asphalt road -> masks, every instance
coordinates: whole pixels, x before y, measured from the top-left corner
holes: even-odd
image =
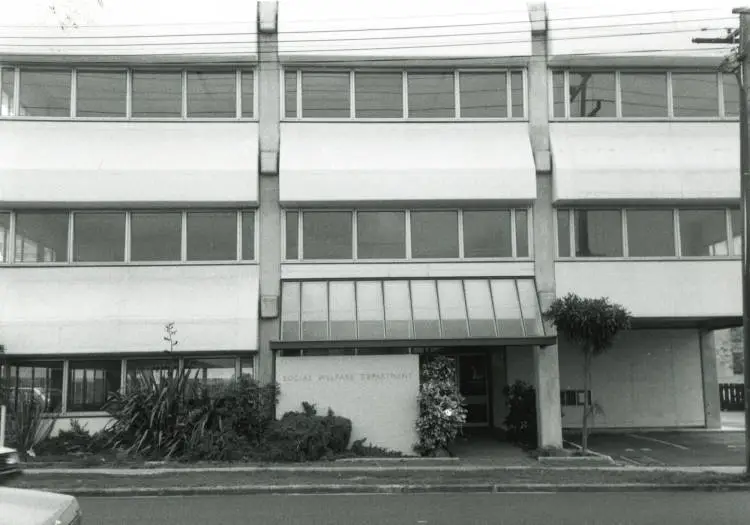
[[[655,492],[651,493],[560,493],[351,495],[205,496],[133,498],[81,498],[85,524],[100,525],[130,524],[228,525],[253,523],[275,525],[305,524],[376,525],[403,524],[427,525],[486,524],[536,524],[587,525],[633,524],[684,525],[719,523],[723,525],[748,523],[750,512],[750,495],[743,492],[724,493],[692,492],[671,493]]]

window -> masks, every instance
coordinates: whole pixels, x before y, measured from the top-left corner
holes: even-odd
[[[719,116],[718,84],[717,75],[713,73],[671,73],[672,83],[673,111],[675,117],[715,117]]]
[[[383,287],[385,314],[385,337],[388,339],[408,339],[413,336],[412,325],[411,304],[409,288],[409,283],[406,281],[383,281]]]
[[[554,72],[552,76],[553,104],[553,116],[556,118],[562,118],[566,117],[565,108],[566,95],[565,92],[565,72]]]
[[[732,234],[733,255],[742,255],[742,243],[743,221],[741,210],[737,209],[731,209],[730,214]]]
[[[179,118],[182,113],[182,75],[181,71],[167,72],[134,71],[132,75],[132,117],[161,118]]]
[[[69,365],[69,383],[67,395],[67,411],[97,411],[102,410],[109,393],[117,391],[121,388],[121,360],[81,361],[70,360]]]
[[[247,118],[252,118],[254,115],[254,72],[251,70],[245,70],[241,72],[241,97],[242,117]]]
[[[512,257],[511,210],[497,210],[495,211],[463,211],[464,244],[464,256],[468,258],[491,257]]]
[[[675,256],[675,248],[673,210],[627,210],[628,251],[630,256],[638,257],[655,256]]]
[[[437,280],[438,301],[443,337],[459,339],[468,337],[468,332],[467,313],[463,288],[461,280]]]
[[[438,310],[438,305],[436,285],[435,281],[431,280],[414,280],[410,282],[411,288],[412,303],[415,337],[419,339],[432,339],[439,338],[441,334],[440,329],[440,318]]]
[[[81,117],[126,117],[126,105],[127,75],[125,71],[94,71],[78,70],[76,88],[76,116]]]
[[[401,72],[391,73],[367,73],[355,72],[355,117],[360,118],[403,118],[403,81]]]
[[[16,212],[15,248],[14,261],[19,263],[28,262],[66,262],[68,249],[68,231],[69,217],[67,212]]]
[[[237,259],[237,217],[235,212],[187,212],[187,261],[233,261]]]
[[[9,262],[8,252],[10,229],[10,213],[0,213],[0,262]]]
[[[302,282],[301,307],[301,316],[302,338],[305,340],[324,340],[328,339],[328,303],[327,282]]]
[[[74,217],[74,235],[73,239],[74,261],[81,262],[124,262],[125,234],[125,212],[75,212]]]
[[[570,72],[570,117],[587,117],[591,118],[616,117],[615,76],[614,72],[588,72],[574,73]]]
[[[562,390],[560,400],[561,406],[585,406],[584,390]],[[591,390],[587,391],[588,395],[588,401],[590,407],[592,403],[591,394]]]
[[[725,116],[730,117],[735,117],[739,116],[739,86],[738,81],[734,74],[728,73],[723,73],[722,77],[724,101],[724,106]]]
[[[251,211],[244,211],[242,214],[242,260],[254,260],[255,256],[255,242],[254,238],[255,222],[255,213]]]
[[[476,118],[498,117],[503,118],[508,116],[507,103],[507,89],[506,74],[502,72],[461,72],[459,76],[461,111],[461,117]]]
[[[236,116],[236,75],[234,71],[213,71],[209,72],[189,71],[187,75],[187,116],[203,118],[230,118]]]
[[[681,209],[679,213],[679,218],[682,256],[717,256],[728,255],[727,225],[725,211],[721,209]]]
[[[297,71],[286,71],[284,74],[284,87],[285,99],[284,97],[285,115],[288,118],[297,118]]]
[[[525,94],[523,78],[523,74],[519,71],[511,72],[511,116],[515,118],[525,117],[524,109]]]
[[[221,391],[232,383],[236,377],[236,359],[233,357],[220,357],[216,358],[195,358],[185,359],[184,364],[185,369],[190,371],[190,376],[195,378],[199,386],[209,395],[221,393]]]
[[[350,77],[348,72],[335,73],[329,72],[302,72],[302,113],[305,118],[350,118]]]
[[[15,362],[8,365],[8,377],[9,395],[13,404],[17,405],[25,400],[33,399],[42,404],[45,412],[56,412],[62,410],[63,365],[63,361],[29,361],[27,362]]]
[[[329,306],[330,328],[330,340],[354,340],[356,337],[356,313],[355,290],[354,283],[350,281],[331,281],[329,284]]]
[[[571,257],[570,244],[571,239],[570,234],[570,216],[571,214],[569,210],[557,210],[557,227],[558,249],[558,257]]]
[[[148,379],[152,378],[157,381],[171,373],[176,374],[179,370],[179,357],[174,358],[154,359],[127,359],[126,367],[127,373],[127,380],[130,384],[135,381],[140,381],[142,377]]]
[[[49,70],[21,69],[20,76],[20,116],[70,117],[71,97],[71,70]]]
[[[178,212],[132,212],[131,217],[131,261],[181,261],[182,227],[182,214]]]
[[[524,333],[523,320],[518,298],[518,293],[514,280],[508,279],[497,279],[491,280],[490,285],[498,337],[522,337]]]
[[[424,118],[455,118],[455,99],[454,76],[453,72],[429,73],[413,73],[409,72],[407,76],[408,88],[408,99],[409,117]]]
[[[358,328],[358,336],[360,340],[375,340],[382,339],[384,335],[385,324],[384,303],[381,283],[376,281],[361,281],[356,283],[357,320]]]
[[[528,210],[515,210],[516,236],[516,257],[530,257],[529,244],[529,234],[528,230],[529,226],[528,221]]]
[[[472,337],[496,337],[495,321],[493,317],[493,307],[489,284],[487,280],[465,280],[464,286],[468,316],[469,330]]]
[[[300,282],[284,282],[282,285],[282,294],[281,301],[282,305],[281,326],[281,332],[282,340],[287,341],[296,341],[300,340],[300,310],[301,306],[300,299]]]
[[[458,213],[454,211],[416,211],[411,213],[411,238],[412,258],[457,258],[459,254],[458,229]]]
[[[405,211],[388,211],[376,212],[357,212],[357,255],[359,259],[404,259],[406,254]]]
[[[622,105],[622,117],[668,117],[667,88],[667,78],[666,73],[621,73],[620,78]]]
[[[0,68],[0,116],[12,116],[14,113],[14,94],[15,74],[15,70],[10,68]]]
[[[518,289],[518,297],[520,301],[521,311],[526,335],[544,335],[544,331],[541,318],[541,313],[534,281],[530,279],[519,279],[515,282]]]
[[[249,357],[247,358],[240,358],[240,369],[241,377],[246,378],[254,378],[254,357]]]
[[[576,242],[576,257],[621,257],[623,253],[623,245],[621,215],[620,210],[575,210]]]
[[[352,214],[348,212],[305,211],[303,215],[303,259],[352,259]]]
[[[298,241],[299,213],[288,211],[285,217],[285,249],[286,259],[293,260],[298,259]]]

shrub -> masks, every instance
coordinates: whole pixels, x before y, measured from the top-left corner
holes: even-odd
[[[270,425],[265,445],[264,459],[275,461],[313,461],[325,458],[329,458],[346,451],[351,435],[351,420],[335,415],[330,408],[326,416],[319,416],[314,406],[304,402],[302,412],[287,412],[281,418]]]
[[[535,390],[531,385],[519,380],[512,384],[504,387],[503,391],[506,398],[506,405],[508,409],[508,414],[504,420],[508,439],[512,442],[528,447],[533,448],[537,446],[537,424]]]
[[[390,450],[379,446],[368,444],[366,442],[366,437],[353,442],[350,451],[352,456],[361,457],[369,457],[373,458],[384,457],[403,457],[403,454],[399,451]]]
[[[422,366],[420,390],[418,397],[419,414],[416,424],[419,440],[414,447],[415,451],[423,455],[434,455],[448,447],[456,438],[466,420],[467,411],[463,404],[463,399],[459,392],[456,382],[455,365],[451,359],[443,356],[434,356]]]
[[[36,455],[35,449],[44,440],[48,439],[59,416],[57,412],[53,413],[45,412],[45,403],[33,395],[19,395],[15,403],[8,404],[8,441],[11,446],[17,449],[23,459]]]
[[[60,455],[81,454],[89,452],[93,439],[92,435],[88,431],[76,418],[70,421],[70,429],[66,430],[60,430],[55,437],[50,437],[39,443],[36,450],[37,454],[50,455]]]

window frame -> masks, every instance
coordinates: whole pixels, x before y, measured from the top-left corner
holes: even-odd
[[[76,77],[75,68],[65,67],[59,67],[52,64],[47,65],[32,64],[28,65],[3,66],[6,68],[15,68],[13,108],[13,116],[5,116],[0,118],[4,119],[41,120],[60,121],[69,120],[74,118],[76,101],[77,96],[76,91]],[[68,115],[64,116],[38,115],[20,115],[22,86],[22,70],[33,72],[62,72],[69,71],[70,83]]]

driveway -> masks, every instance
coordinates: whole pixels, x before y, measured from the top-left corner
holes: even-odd
[[[640,432],[636,431],[617,433],[594,433],[589,436],[589,448],[594,451],[611,456],[617,461],[626,464],[649,466],[743,466],[745,462],[744,432],[738,431],[678,431]],[[566,433],[565,439],[580,445],[580,433]]]

